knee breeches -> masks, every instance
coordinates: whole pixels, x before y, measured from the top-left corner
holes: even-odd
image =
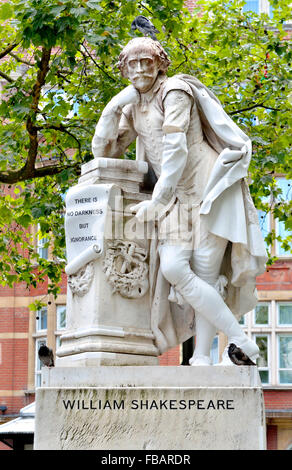
[[[194,273],[209,284],[214,285],[220,273],[220,269],[227,244],[227,240],[216,236],[212,234],[209,234],[200,244],[199,248],[196,250],[187,250],[177,245],[163,245],[159,247],[160,261],[160,265],[162,273],[169,283],[174,286],[182,280],[184,276],[190,273]]]

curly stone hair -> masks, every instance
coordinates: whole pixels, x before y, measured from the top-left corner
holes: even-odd
[[[117,65],[123,77],[127,79],[127,60],[130,53],[137,52],[144,52],[149,53],[154,56],[159,60],[160,64],[160,72],[165,74],[171,62],[168,58],[167,54],[163,48],[158,41],[155,41],[148,37],[139,37],[131,40],[123,49],[119,57],[119,61]]]

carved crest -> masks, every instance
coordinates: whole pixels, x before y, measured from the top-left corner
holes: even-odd
[[[132,241],[116,240],[109,244],[103,263],[103,270],[105,273],[107,279],[113,289],[113,293],[117,292],[122,296],[128,298],[140,298],[146,293],[149,287],[148,274],[148,265],[146,261],[147,255],[147,251]]]
[[[81,297],[85,295],[88,292],[93,279],[94,273],[93,262],[90,262],[76,272],[76,273],[68,276],[68,284],[73,294],[75,294]]]

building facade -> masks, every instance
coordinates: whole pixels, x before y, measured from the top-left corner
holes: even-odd
[[[38,347],[44,343],[56,351],[60,341],[60,337],[66,326],[66,278],[65,273],[62,279],[61,292],[56,299],[47,295],[47,283],[40,284],[38,288],[27,289],[25,285],[15,285],[13,289],[0,287],[0,424],[17,417],[20,410],[35,400],[35,390],[40,384],[41,366],[37,356]],[[281,256],[276,263],[269,267],[266,272],[257,279],[259,303],[255,310],[245,315],[242,320],[242,326],[249,336],[255,338],[260,348],[261,354],[257,364],[263,385],[266,413],[267,435],[268,449],[286,450],[292,448],[292,258]],[[159,357],[160,365],[174,365],[187,364],[187,359],[190,355],[192,347],[186,348],[185,344],[176,347]],[[214,341],[212,355],[214,364],[220,360],[220,356],[226,345],[226,338],[220,334]],[[31,311],[29,305],[35,300],[46,302],[46,306],[37,312]],[[4,444],[0,444],[0,449],[8,448]],[[36,249],[40,249],[36,239]]]

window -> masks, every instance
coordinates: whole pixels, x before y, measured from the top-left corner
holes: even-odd
[[[239,320],[239,324],[243,326],[247,325],[246,324],[246,319],[247,315],[243,315]]]
[[[56,312],[56,324],[57,328],[56,337],[56,351],[61,346],[61,342],[60,340],[61,334],[62,334],[60,330],[64,330],[66,327],[66,305],[57,305]]]
[[[292,329],[292,303],[278,303],[278,325],[290,326]]]
[[[275,227],[276,237],[280,237],[280,240],[276,240],[272,249],[274,255],[279,256],[291,257],[291,251],[285,249],[282,245],[281,239],[286,239],[292,233],[287,229],[285,227],[285,222],[278,219],[274,219],[270,213],[263,210],[258,210],[258,215],[259,223],[262,234],[264,238],[268,235],[272,228],[274,221]],[[283,177],[279,177],[275,180],[277,181],[277,186],[281,191],[276,200],[272,201],[270,196],[262,197],[262,203],[271,205],[273,202],[276,206],[278,204],[276,203],[285,204],[285,212],[289,213],[289,204],[291,204],[292,198],[292,180],[287,179]],[[266,247],[269,251],[270,248],[266,243]],[[285,242],[286,246],[287,248],[287,242]]]
[[[66,306],[64,305],[58,305],[57,308],[57,330],[65,329],[66,327]]]
[[[257,364],[262,384],[269,384],[270,382],[269,359],[269,353],[270,349],[269,344],[269,335],[265,334],[256,334],[254,338],[258,346],[260,351],[260,355],[258,359],[257,360]]]
[[[47,329],[47,307],[43,307],[43,308],[37,311],[36,320],[36,330],[37,332],[42,331]]]
[[[39,359],[38,353],[40,346],[47,344],[47,318],[48,316],[47,307],[43,307],[36,312],[36,323],[35,334],[33,335],[35,339],[35,364],[34,366],[35,374],[34,387],[41,387],[41,374],[42,364]]]
[[[61,344],[60,335],[56,335],[56,351],[60,348]]]
[[[279,384],[292,384],[292,334],[288,335],[279,334],[278,337],[278,355],[279,377]]]
[[[292,386],[292,301],[272,301],[259,302],[254,310],[245,315],[245,323],[242,327],[249,337],[253,338],[259,347],[260,353],[257,363],[259,373],[263,386]]]
[[[37,244],[37,252],[41,258],[48,259],[48,239],[44,237],[41,236],[40,229],[39,225],[38,225]]]
[[[269,303],[264,303],[262,302],[258,304],[254,310],[254,325],[269,325],[270,322],[269,317],[270,317],[269,312]]]
[[[38,355],[38,351],[41,346],[46,345],[46,340],[44,339],[37,339],[35,343],[35,367],[35,387],[40,387],[41,385],[41,370],[43,365],[39,359]]]

